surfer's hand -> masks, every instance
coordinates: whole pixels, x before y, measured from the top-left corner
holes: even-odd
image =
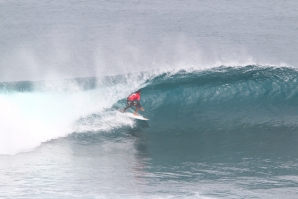
[[[144,108],[142,107],[139,109],[142,111],[144,111]]]

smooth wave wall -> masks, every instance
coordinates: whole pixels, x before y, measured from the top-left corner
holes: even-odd
[[[229,67],[221,67],[203,71],[191,72],[181,71],[175,74],[164,73],[148,81],[142,93],[143,104],[147,111],[146,116],[152,119],[151,124],[156,129],[166,131],[175,127],[178,129],[189,129],[216,128],[220,129],[227,128],[234,128],[237,126],[252,126],[256,125],[297,127],[298,95],[297,82],[298,76],[298,72],[294,69],[283,67],[279,68],[273,67],[248,66],[239,68]],[[120,102],[125,104],[125,99]]]

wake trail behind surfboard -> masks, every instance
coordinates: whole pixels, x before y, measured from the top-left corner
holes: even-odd
[[[144,117],[141,115],[134,115],[134,113],[128,112],[124,112],[122,108],[121,110],[120,107],[118,110],[127,116],[135,119],[144,120],[149,120],[149,119]]]

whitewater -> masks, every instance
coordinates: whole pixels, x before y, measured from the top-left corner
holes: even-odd
[[[298,5],[296,1],[230,1],[226,0],[204,1],[111,1],[104,0],[26,1],[0,1],[0,198],[89,198],[99,199],[116,198],[203,198],[297,198],[298,191],[298,71],[297,60],[298,42],[297,37]],[[141,104],[146,110],[140,113],[150,121],[134,120],[119,112],[118,108],[125,107],[127,96],[138,89],[142,89]]]

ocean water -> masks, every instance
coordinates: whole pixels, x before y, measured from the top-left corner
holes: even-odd
[[[0,198],[133,198],[298,198],[298,73],[297,67],[298,38],[298,3],[294,1],[183,1],[67,1],[19,1],[0,1],[0,192]],[[140,113],[151,120],[141,121],[126,117],[116,109],[126,106],[126,96],[138,89],[142,89],[141,102],[146,111]]]

